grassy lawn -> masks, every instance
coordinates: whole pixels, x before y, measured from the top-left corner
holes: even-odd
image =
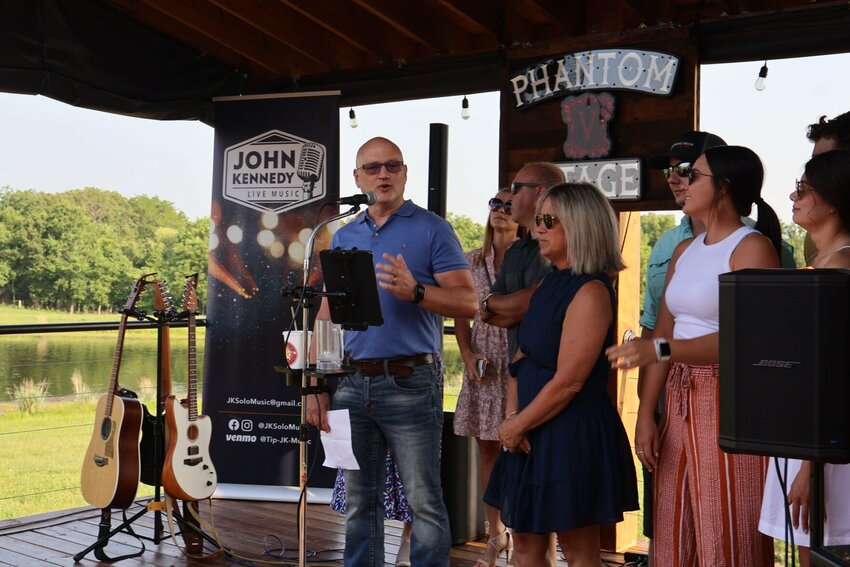
[[[19,308],[8,305],[0,305],[0,325],[40,324],[47,323],[85,322],[104,321],[117,321],[121,316],[117,313],[71,313],[60,311],[41,309]]]
[[[0,495],[0,520],[65,509],[86,505],[80,493],[80,473],[83,460],[94,425],[95,402],[52,402],[44,405],[43,411],[32,415],[19,412],[14,403],[0,403]],[[140,484],[139,495],[153,494],[153,488]]]

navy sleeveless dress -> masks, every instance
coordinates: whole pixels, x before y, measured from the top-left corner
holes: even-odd
[[[603,351],[610,345],[613,332],[609,332],[595,365],[581,390],[559,414],[526,434],[532,447],[530,453],[501,453],[494,467],[484,499],[486,503],[500,509],[503,523],[518,532],[542,533],[567,531],[590,525],[612,524],[623,520],[623,512],[638,509],[636,474],[625,429],[609,395],[607,387],[609,365]],[[519,409],[526,407],[554,375],[557,363],[562,326],[567,308],[581,286],[593,280],[601,280],[609,290],[613,309],[614,293],[609,277],[603,274],[577,276],[568,269],[550,272],[533,295],[519,331],[519,345],[526,357],[511,365],[511,374],[517,377]]]

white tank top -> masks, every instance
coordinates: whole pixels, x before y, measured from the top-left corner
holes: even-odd
[[[675,264],[675,270],[666,290],[665,299],[666,305],[674,318],[673,339],[691,339],[719,331],[719,275],[730,271],[730,260],[734,251],[743,238],[756,231],[745,224],[721,241],[711,245],[704,244],[705,233],[695,237],[693,241],[683,252]]]

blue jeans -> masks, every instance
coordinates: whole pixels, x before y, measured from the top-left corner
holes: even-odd
[[[440,449],[443,417],[441,392],[437,366],[433,364],[417,366],[409,377],[391,375],[365,376],[358,372],[341,380],[333,399],[334,409],[349,409],[353,449],[361,470],[346,470],[347,507],[344,564],[348,567],[384,567],[384,527],[383,492],[386,479],[385,457],[388,445],[398,466],[413,518],[411,545],[411,563],[418,566],[448,567],[451,542],[447,511],[443,501],[440,474]]]

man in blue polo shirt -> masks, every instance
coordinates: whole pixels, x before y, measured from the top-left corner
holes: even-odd
[[[434,357],[442,345],[441,317],[473,317],[477,309],[477,298],[472,277],[455,233],[447,221],[403,198],[408,173],[400,148],[385,138],[371,138],[357,153],[354,180],[362,192],[375,192],[378,201],[343,227],[333,237],[331,248],[371,250],[374,257],[384,324],[361,331],[346,331],[344,339],[347,363],[358,371],[342,378],[333,399],[334,409],[349,409],[353,448],[360,470],[345,470],[347,498],[345,566],[384,567],[382,493],[386,476],[385,457],[389,446],[397,464],[414,519],[410,558],[413,565],[448,567],[451,539],[440,479],[440,441],[443,421],[440,370]],[[308,399],[308,422],[327,431],[328,398],[326,394]],[[317,318],[330,318],[324,302]]]

